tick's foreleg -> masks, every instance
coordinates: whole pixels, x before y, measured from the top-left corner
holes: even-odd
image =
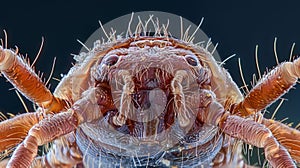
[[[238,104],[234,110],[234,114],[235,113],[241,116],[247,116],[253,114],[260,111],[264,109],[288,91],[292,86],[296,84],[297,81],[300,76],[300,57],[292,62],[287,62],[283,63],[274,69],[261,79],[251,91],[247,95],[243,101]]]
[[[40,106],[46,108],[50,111],[55,112],[59,112],[65,107],[66,103],[62,100],[53,96],[52,94],[43,83],[36,73],[32,69],[29,65],[24,62],[17,54],[12,51],[8,49],[3,49],[0,45],[0,70],[3,75],[7,78],[9,82],[13,84],[15,88],[19,90],[22,94],[33,102],[38,104]]]

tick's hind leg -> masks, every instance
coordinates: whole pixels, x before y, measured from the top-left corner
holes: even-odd
[[[10,119],[0,122],[0,152],[4,152],[3,151],[16,146],[18,144],[23,141],[23,140],[27,135],[28,131],[30,130],[32,126],[38,123],[43,117],[39,113],[35,112],[36,113],[27,113],[16,116],[14,118]]]
[[[295,168],[296,166],[292,158],[286,148],[280,144],[269,129],[264,125],[255,121],[251,118],[245,118],[238,116],[230,114],[230,112],[226,112],[222,105],[216,101],[214,97],[212,92],[206,92],[202,95],[201,93],[202,101],[209,105],[200,108],[198,113],[197,118],[206,123],[210,123],[217,126],[227,135],[233,138],[236,138],[241,140],[245,143],[264,149],[265,157],[273,167],[280,168]]]
[[[71,132],[75,130],[79,123],[76,113],[69,111],[71,112],[65,112],[56,114],[48,119],[47,117],[31,128],[27,135],[25,139],[17,148],[14,152],[8,164],[8,168],[30,167],[32,162],[37,154],[38,146],[50,142],[56,138]]]
[[[272,120],[268,119],[263,119],[262,122],[262,124],[266,125],[270,130],[273,134],[274,136],[280,143],[282,145],[286,148],[291,155],[294,160],[298,163],[300,163],[300,131],[297,130],[289,127],[286,125],[277,121]]]
[[[228,115],[220,124],[219,127],[223,130],[226,135],[240,139],[246,143],[264,149],[265,157],[273,167],[280,168],[295,168],[296,166],[287,149],[280,144],[273,135],[271,131],[266,127],[262,124],[256,122],[250,119],[246,119],[238,116],[232,116]]]

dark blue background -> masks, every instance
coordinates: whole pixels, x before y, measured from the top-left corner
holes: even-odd
[[[1,3],[0,14],[0,30],[5,29],[8,33],[8,37],[9,47],[18,46],[21,53],[26,54],[33,60],[39,48],[42,36],[45,36],[45,44],[41,56],[36,65],[36,69],[44,72],[47,78],[51,69],[53,58],[57,56],[57,62],[53,77],[59,78],[61,73],[67,73],[73,61],[69,53],[78,53],[81,46],[75,39],[79,39],[84,42],[99,26],[98,19],[105,23],[115,18],[128,13],[146,10],[153,10],[169,12],[176,14],[188,19],[196,24],[200,22],[201,18],[205,17],[204,23],[202,29],[208,36],[212,37],[213,42],[219,42],[219,47],[217,49],[223,60],[234,53],[238,56],[227,61],[225,66],[239,86],[243,86],[241,80],[238,68],[237,57],[241,58],[246,81],[251,87],[252,74],[257,73],[254,58],[255,45],[259,44],[259,57],[261,70],[275,66],[276,64],[273,52],[273,42],[275,37],[278,37],[278,48],[279,59],[283,61],[288,59],[291,46],[293,42],[297,42],[294,54],[299,54],[300,42],[299,3],[296,1],[274,2],[276,1],[263,2],[257,1],[246,2],[222,1],[218,2],[214,1],[202,1],[198,0],[190,1],[186,0],[180,1],[123,1],[86,1],[88,0],[74,2],[70,1],[62,2],[57,0],[50,2],[16,2],[16,1]],[[24,109],[14,92],[7,90],[13,86],[8,84],[4,78],[0,79],[0,111],[5,112],[18,113],[22,113]],[[300,116],[299,103],[300,89],[293,90],[283,97],[288,99],[281,108],[277,116],[278,120],[289,116],[291,122],[300,122]],[[53,90],[57,83],[56,81],[52,81],[51,89]],[[28,106],[32,110],[31,104],[27,102]],[[273,111],[274,107],[268,110]],[[1,37],[5,37],[2,32]]]

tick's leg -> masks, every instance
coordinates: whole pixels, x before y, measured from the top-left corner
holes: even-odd
[[[19,90],[22,94],[33,102],[38,104],[40,106],[46,108],[50,111],[54,112],[58,112],[62,110],[65,106],[65,102],[53,96],[51,92],[49,91],[41,80],[28,64],[25,63],[24,60],[15,53],[8,49],[3,49],[0,45],[0,70],[1,72],[15,88]]]
[[[77,146],[74,133],[71,133],[67,135],[54,141],[49,152],[45,155],[41,157],[36,158],[30,167],[35,168],[39,168],[41,167],[46,168],[56,167],[71,168],[82,162],[82,155]]]
[[[280,168],[287,168],[296,167],[296,166],[287,150],[278,142],[271,132],[265,125],[258,123],[253,120],[245,118],[238,116],[232,115],[224,110],[223,106],[215,100],[214,92],[208,91],[204,91],[200,92],[201,101],[202,101],[197,117],[201,121],[218,126],[223,132],[231,137],[239,139],[246,143],[260,148],[264,148],[265,157],[270,163],[273,167]]]
[[[298,163],[300,163],[300,131],[297,130],[289,127],[286,125],[277,121],[272,120],[268,119],[263,119],[262,122],[265,126],[267,126],[274,136],[280,143],[282,145],[286,148],[291,155],[294,160]]]
[[[0,163],[0,167],[2,168],[6,167],[9,160],[10,159],[3,159],[5,160],[1,160]]]
[[[42,117],[39,113],[35,112],[36,113],[27,113],[19,115],[11,119],[6,120],[1,122],[0,125],[0,152],[13,147],[20,143],[26,137],[28,132],[32,126],[39,122],[39,120],[41,120],[43,116]]]
[[[56,114],[52,117],[48,119],[45,119],[41,121],[33,127],[30,130],[27,136],[24,141],[20,144],[14,152],[7,166],[10,168],[15,168],[22,167],[26,168],[29,167],[37,154],[38,146],[50,142],[56,138],[69,133],[75,130],[79,124],[78,117],[73,111]]]
[[[266,158],[273,167],[280,168],[295,168],[296,166],[293,160],[287,150],[282,146],[279,143],[268,128],[262,124],[256,122],[252,120],[243,118],[238,116],[231,116],[229,115],[223,118],[219,124],[219,126],[225,134],[242,140],[246,143],[260,148],[264,148],[265,156]]]
[[[300,57],[292,62],[286,62],[281,64],[270,72],[259,81],[256,85],[247,95],[243,101],[238,104],[234,110],[234,114],[235,113],[241,116],[247,116],[255,113],[264,109],[271,104],[281,96],[287,92],[292,86],[296,84],[297,81],[300,76]]]
[[[83,93],[84,96],[73,104],[72,108],[66,112],[62,112],[54,115],[48,118],[45,118],[37,124],[32,127],[28,133],[25,139],[17,148],[14,152],[8,164],[8,167],[12,168],[23,167],[28,168],[34,160],[37,153],[38,146],[52,141],[69,133],[74,131],[80,123],[90,121],[101,118],[103,114],[102,114],[98,104],[103,98],[103,94],[99,88],[91,88]],[[57,161],[46,158],[50,162],[54,163]],[[65,160],[62,158],[60,158],[68,163],[68,159],[73,159],[69,158]],[[49,156],[55,157],[50,154]],[[62,154],[67,154],[65,153],[59,153]]]

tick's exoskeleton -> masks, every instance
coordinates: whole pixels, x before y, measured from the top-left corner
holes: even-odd
[[[77,62],[67,75],[63,77],[53,94],[47,89],[40,79],[28,65],[12,50],[0,47],[0,69],[3,75],[13,84],[15,88],[38,106],[36,112],[22,114],[1,122],[0,127],[0,150],[4,156],[7,150],[14,149],[10,158],[3,161],[0,165],[10,167],[98,167],[243,167],[247,166],[242,154],[242,144],[246,143],[264,149],[265,158],[272,167],[296,167],[296,163],[300,162],[300,132],[281,123],[261,117],[261,111],[289,90],[297,81],[300,76],[300,59],[280,64],[260,80],[257,84],[247,95],[243,96],[227,71],[218,64],[207,49],[202,43],[196,44],[192,43],[193,36],[182,35],[181,39],[173,38],[168,31],[167,26],[162,26],[151,17],[146,23],[140,22],[133,33],[129,30],[126,37],[122,38],[112,33],[107,42],[95,43],[94,48],[87,53],[75,57]],[[53,142],[47,154],[37,157],[38,146]],[[155,28],[154,32],[149,33],[145,24],[152,23]]]

